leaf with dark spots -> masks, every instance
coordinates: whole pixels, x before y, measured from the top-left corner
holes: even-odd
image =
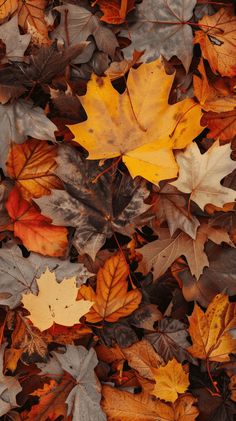
[[[56,170],[56,174],[64,183],[65,191],[53,190],[51,194],[47,199],[43,197],[36,200],[44,215],[49,215],[53,219],[53,223],[62,226],[70,226],[76,228],[75,234],[73,242],[75,246],[81,254],[86,253],[95,258],[97,252],[105,242],[105,240],[113,235],[114,231],[119,232],[125,235],[131,235],[134,231],[136,226],[143,224],[142,214],[150,207],[143,202],[148,197],[149,193],[146,187],[145,183],[140,183],[133,181],[130,177],[123,174],[117,174],[117,176],[113,176],[112,172],[106,170],[109,166],[109,162],[100,168],[93,162],[85,161],[70,147],[65,145],[60,147],[59,154],[57,158],[58,166]]]

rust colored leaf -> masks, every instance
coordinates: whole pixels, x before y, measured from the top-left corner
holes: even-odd
[[[50,195],[51,189],[55,188],[60,189],[61,183],[59,179],[55,174],[55,170],[57,166],[55,159],[57,155],[57,146],[54,145],[50,145],[46,142],[34,139],[28,140],[25,143],[12,146],[8,156],[8,160],[6,164],[8,174],[16,183],[25,199],[30,199],[33,197],[37,198],[46,195]]]
[[[99,271],[97,275],[97,283],[96,294],[91,286],[82,285],[79,292],[78,298],[83,298],[83,299],[95,302],[90,311],[86,314],[86,321],[94,323],[104,320],[111,322],[116,322],[119,318],[127,316],[133,312],[137,308],[141,301],[142,295],[138,289],[134,289],[128,292],[127,290],[128,286],[127,278],[129,273],[129,269],[123,254],[118,253],[106,261],[103,267]]]

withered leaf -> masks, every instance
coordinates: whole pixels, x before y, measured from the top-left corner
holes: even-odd
[[[94,259],[98,251],[102,246],[107,238],[111,237],[115,231],[120,232],[126,235],[131,235],[134,231],[135,227],[143,223],[142,218],[142,214],[150,207],[143,202],[149,194],[145,183],[134,182],[132,178],[118,173],[115,177],[110,171],[100,176],[103,170],[110,165],[106,163],[105,167],[98,167],[97,163],[84,161],[76,151],[70,147],[64,145],[59,148],[58,156],[56,160],[58,164],[56,171],[57,176],[63,181],[64,185],[65,191],[56,190],[52,190],[51,195],[46,198],[41,198],[36,200],[44,215],[50,215],[54,223],[63,226],[71,226],[76,228],[75,234],[73,242],[80,254],[87,253]],[[99,176],[96,182],[93,181]]]

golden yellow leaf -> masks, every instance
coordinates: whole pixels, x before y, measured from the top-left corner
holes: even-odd
[[[18,6],[18,0],[2,0],[0,4],[0,22],[4,20],[15,12]]]
[[[193,312],[189,318],[190,327],[189,328],[189,332],[191,336],[193,344],[188,350],[193,356],[198,358],[221,362],[230,360],[229,354],[236,351],[236,339],[234,339],[229,332],[230,329],[235,328],[236,324],[236,303],[230,303],[227,296],[223,294],[219,294],[212,300],[205,313],[196,303]]]
[[[18,22],[24,31],[30,33],[32,37],[33,42],[37,45],[49,45],[51,42],[48,36],[48,30],[47,25],[45,21],[45,8],[47,4],[47,0],[19,0],[18,5],[19,3],[18,10]]]
[[[57,146],[48,144],[48,143],[41,140],[31,139],[22,144],[15,144],[11,149],[9,153],[7,163],[6,163],[8,175],[15,180],[22,193],[22,194],[25,199],[36,198],[50,194],[52,188],[59,189],[61,185],[60,179],[55,174],[55,170],[57,166],[55,159],[57,154]]]
[[[168,105],[168,98],[175,75],[167,75],[163,65],[159,59],[148,64],[142,64],[137,70],[131,69],[128,78],[126,91],[121,95],[113,88],[109,78],[100,78],[93,76],[92,80],[88,83],[87,94],[80,99],[88,117],[86,121],[69,127],[75,137],[75,141],[79,143],[90,152],[88,159],[103,159],[121,156],[133,177],[140,175],[155,184],[164,179],[172,178],[177,175],[178,168],[173,155],[172,149],[180,149],[185,147],[204,129],[200,126],[201,108],[191,99],[186,99],[173,105]]]
[[[94,302],[84,300],[76,301],[79,288],[76,287],[76,277],[65,279],[60,283],[57,282],[54,273],[47,269],[37,281],[39,292],[37,296],[31,293],[29,294],[23,294],[22,302],[24,306],[30,313],[28,317],[36,328],[42,331],[51,327],[54,322],[66,326],[72,326],[77,323],[79,323],[80,318],[87,313]]]
[[[188,373],[185,372],[183,366],[174,358],[163,367],[153,369],[154,378],[156,382],[154,389],[152,392],[152,394],[159,398],[169,402],[175,402],[178,397],[178,393],[184,393],[190,384],[189,379]]]
[[[82,285],[79,291],[78,298],[83,298],[83,299],[95,302],[91,309],[86,315],[86,321],[94,323],[104,320],[111,322],[116,322],[119,318],[127,316],[133,312],[137,308],[141,301],[142,295],[138,289],[134,289],[128,292],[127,293],[128,283],[127,278],[129,273],[129,269],[125,259],[122,253],[118,253],[106,261],[103,267],[98,271],[97,278],[96,294],[90,286]]]
[[[181,395],[174,404],[165,403],[155,398],[144,392],[138,394],[134,394],[124,391],[118,390],[109,386],[103,386],[102,393],[103,398],[101,404],[103,409],[107,416],[108,421],[195,421],[199,413],[199,412],[195,405],[196,399],[190,394]]]

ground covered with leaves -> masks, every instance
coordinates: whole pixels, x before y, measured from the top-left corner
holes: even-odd
[[[236,27],[235,2],[224,0],[67,0],[0,0],[0,243],[0,418],[5,421],[211,421],[232,421],[236,419],[236,221],[235,205],[236,193]]]

